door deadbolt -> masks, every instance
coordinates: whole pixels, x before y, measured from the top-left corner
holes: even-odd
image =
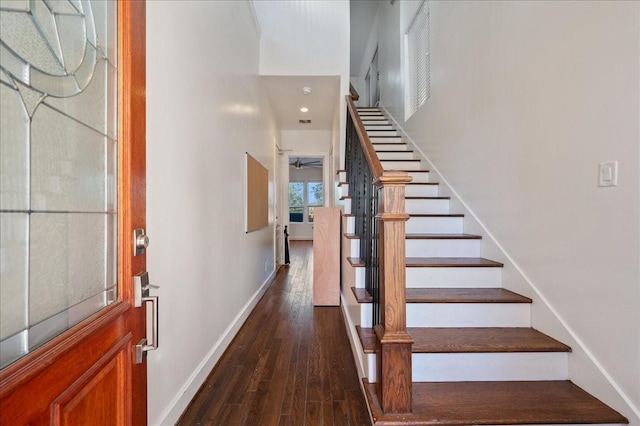
[[[143,254],[149,245],[149,237],[145,233],[144,229],[134,229],[134,256],[137,256]]]

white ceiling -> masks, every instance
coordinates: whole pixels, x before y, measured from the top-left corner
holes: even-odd
[[[282,130],[331,130],[336,109],[342,100],[339,96],[339,76],[262,76]],[[350,0],[351,39],[350,44],[350,75],[356,75],[361,64],[370,31],[377,12],[379,0]],[[312,91],[309,95],[303,95],[302,88],[306,86],[311,87]],[[299,124],[299,119],[311,119],[311,124]],[[310,112],[304,113],[300,112],[301,107],[308,107]]]
[[[331,130],[333,126],[334,115],[339,104],[339,76],[262,76],[264,82],[282,130]],[[306,96],[302,91],[303,87],[309,87],[313,90]],[[299,119],[311,119],[311,124],[299,124]],[[307,107],[310,112],[304,113],[299,110],[303,107]]]

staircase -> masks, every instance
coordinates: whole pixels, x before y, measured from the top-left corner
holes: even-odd
[[[391,414],[383,412],[378,395],[378,364],[379,349],[372,317],[372,297],[364,287],[364,263],[359,257],[360,238],[355,233],[355,218],[351,213],[351,196],[345,171],[339,171],[340,191],[344,204],[343,227],[343,294],[350,323],[355,324],[358,340],[354,349],[365,371],[364,386],[375,425],[563,424],[627,424],[627,419],[569,381],[568,358],[572,348],[530,327],[530,299],[502,288],[502,264],[481,257],[481,235],[464,234],[464,216],[450,212],[450,198],[439,196],[438,183],[429,181],[429,172],[381,111],[375,108],[357,108],[358,114],[384,170],[406,171],[413,180],[405,186],[405,208],[410,217],[406,223],[406,310],[407,332],[414,342],[411,351],[412,412]]]

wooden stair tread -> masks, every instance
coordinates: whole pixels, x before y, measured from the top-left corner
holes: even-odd
[[[414,339],[413,352],[422,353],[499,352],[571,352],[570,348],[566,345],[532,328],[523,328],[507,327],[501,328],[485,327],[481,328],[474,327],[470,328],[408,328],[408,332]]]
[[[443,214],[410,214],[410,217],[464,217],[464,214],[447,214],[441,213]]]
[[[465,257],[406,257],[406,267],[503,267],[504,264],[483,258]],[[347,257],[348,262],[353,266],[365,266],[362,259],[354,257]]]
[[[372,145],[407,145],[407,142],[372,142]]]
[[[526,297],[502,288],[406,288],[406,299],[407,303],[532,303],[531,299]],[[372,296],[363,288],[359,288],[351,287],[358,303],[372,303]]]
[[[410,234],[406,234],[405,237],[407,239],[482,239],[482,236],[478,235],[470,234],[422,234],[412,233]]]
[[[359,258],[353,257],[347,257],[347,261],[354,267],[364,267],[365,265],[363,260]]]
[[[532,303],[531,299],[526,297],[502,288],[408,288],[406,291],[406,298],[408,303]]]
[[[405,238],[408,240],[482,240],[482,235],[465,234],[405,234]],[[360,238],[357,234],[349,233],[345,232],[344,236],[352,240]]]
[[[458,425],[541,424],[587,424],[591,423],[610,424],[627,424],[629,420],[577,386],[569,381],[524,381],[502,382],[451,382],[413,383],[413,412],[408,414],[382,414],[375,385],[363,379],[366,394],[376,426],[391,425]]]
[[[572,348],[532,328],[500,327],[476,327],[454,328],[418,327],[408,327],[407,332],[414,340],[412,347],[412,353],[493,353],[516,352],[570,352]],[[376,337],[373,328],[367,328],[357,327],[361,342],[365,353],[375,353]]]
[[[450,196],[405,196],[406,201],[407,200],[421,200],[419,199],[426,200],[450,200]]]
[[[406,257],[406,267],[503,267],[504,264],[483,258],[467,257]]]

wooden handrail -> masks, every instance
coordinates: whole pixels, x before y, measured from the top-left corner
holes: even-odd
[[[354,86],[350,83],[350,96],[354,101],[358,101],[359,99],[359,95]]]
[[[375,179],[377,180],[384,172],[384,171],[373,146],[361,120],[358,114],[352,98],[349,94],[346,97],[348,110],[355,127],[357,134],[367,161]]]

